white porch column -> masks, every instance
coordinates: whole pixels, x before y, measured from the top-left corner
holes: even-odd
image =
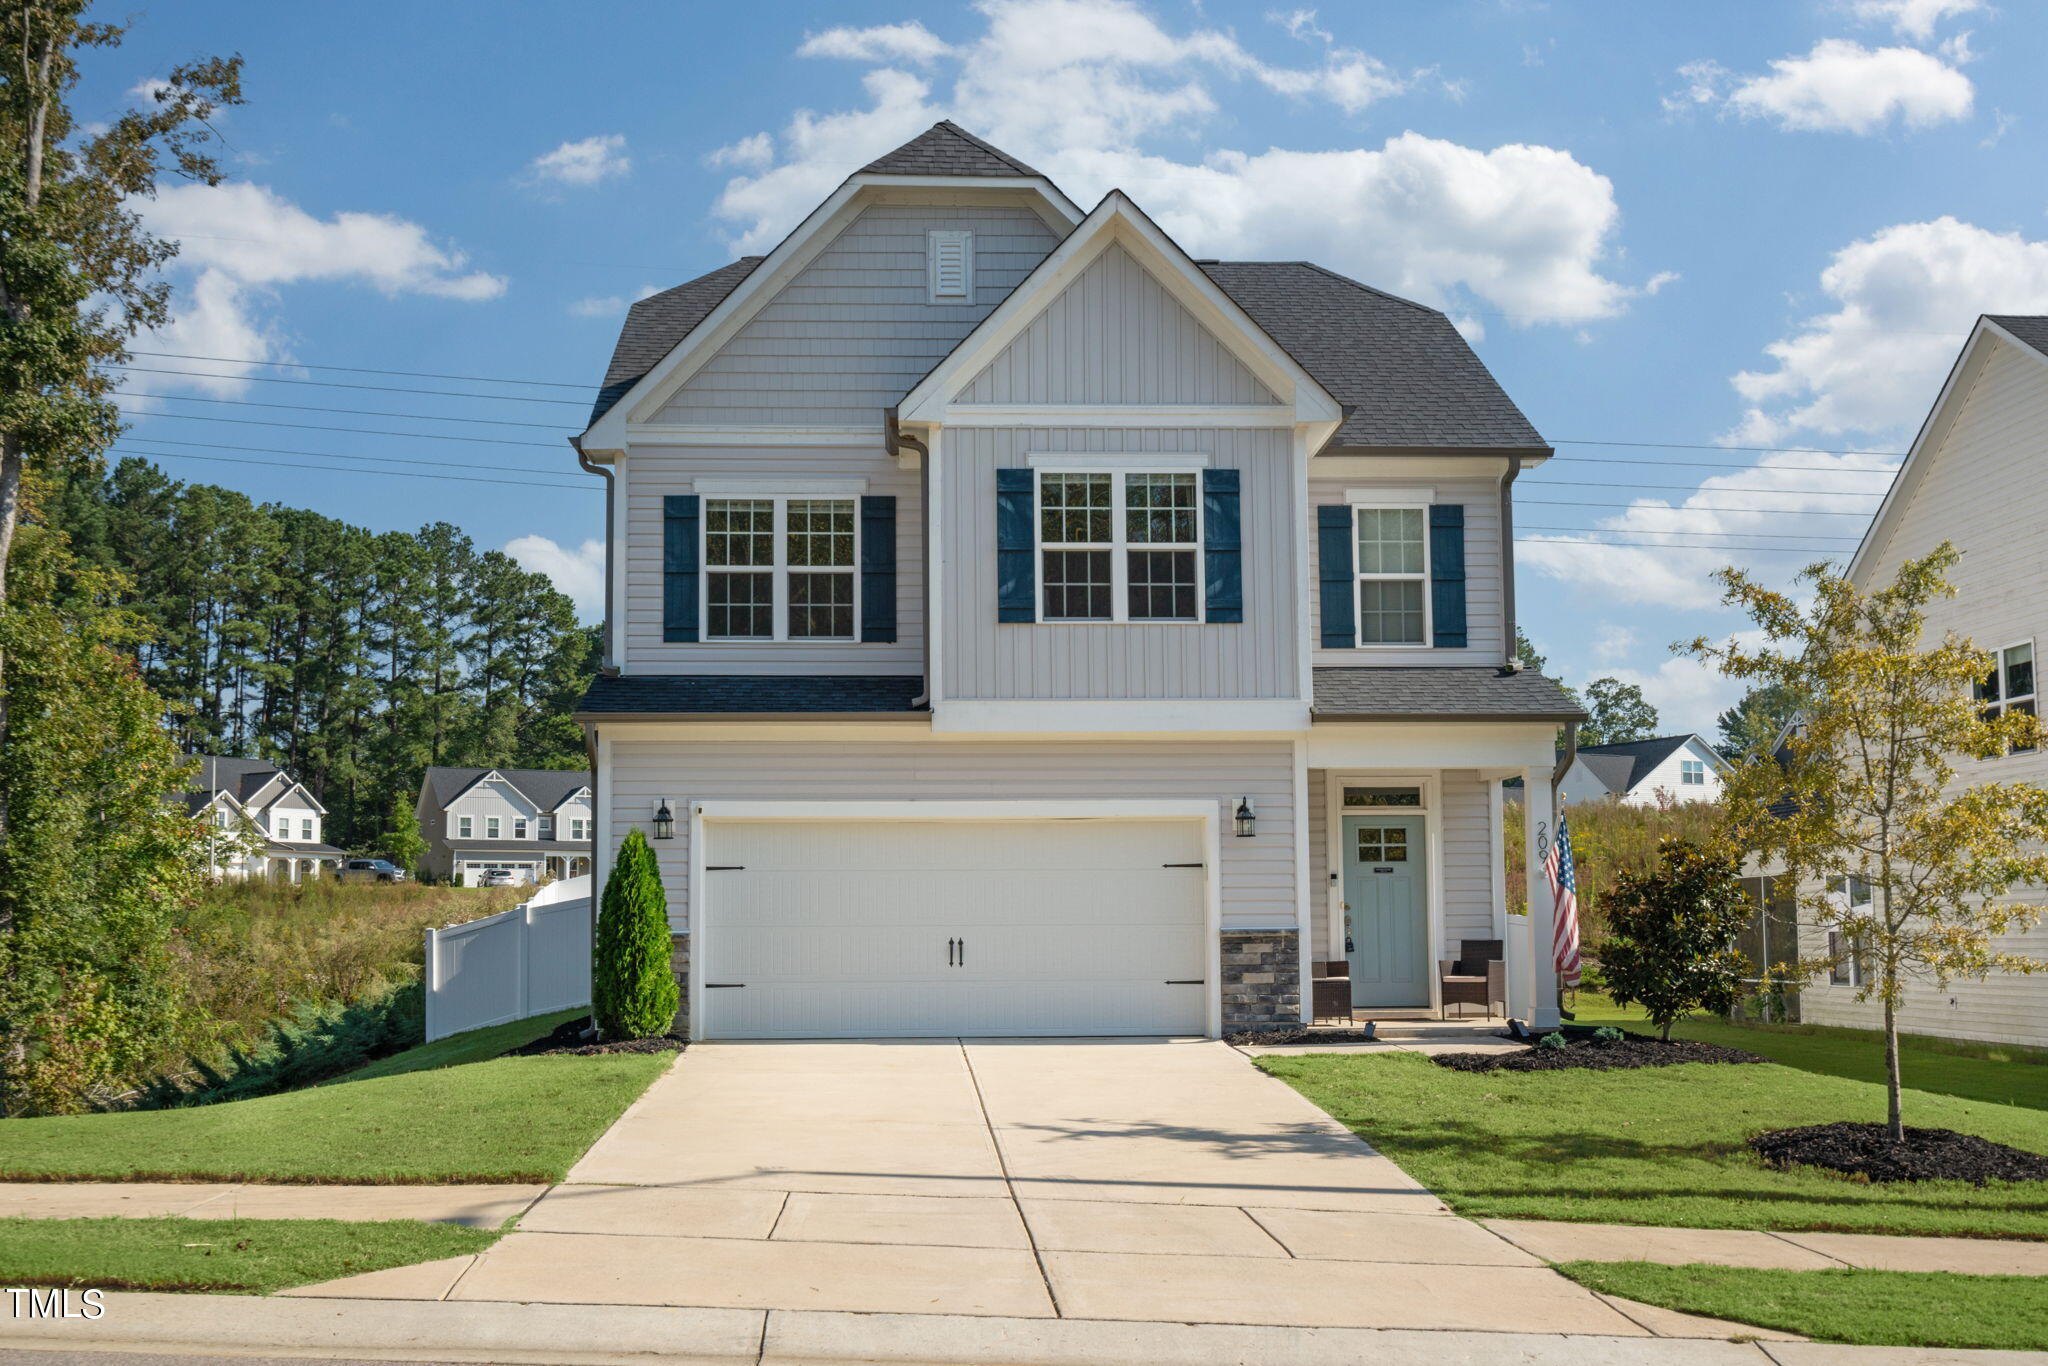
[[[1555,824],[1551,769],[1523,768],[1525,812],[1526,866],[1529,931],[1529,973],[1525,979],[1534,981],[1534,993],[1526,1022],[1533,1028],[1548,1029],[1561,1023],[1557,977],[1552,956],[1555,910],[1543,865]]]

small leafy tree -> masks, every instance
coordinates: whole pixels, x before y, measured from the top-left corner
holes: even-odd
[[[1811,605],[1764,587],[1734,568],[1719,571],[1727,602],[1745,610],[1765,637],[1760,647],[1696,640],[1689,649],[1732,677],[1779,687],[1797,702],[1799,721],[1780,759],[1752,753],[1724,780],[1724,798],[1737,839],[1770,860],[1782,861],[1798,892],[1800,919],[1836,931],[1841,954],[1865,966],[1856,999],[1882,1002],[1889,1124],[1893,1141],[1903,1141],[1897,1015],[1909,980],[1982,977],[1994,969],[2033,973],[2048,964],[1994,948],[1994,938],[2026,929],[2037,912],[2008,895],[2017,884],[2048,882],[2048,791],[2026,782],[1960,782],[1955,761],[1988,759],[2043,744],[2043,728],[2033,715],[1983,709],[1976,692],[1997,665],[1991,657],[1952,632],[1926,643],[1926,605],[1955,593],[1945,576],[1960,556],[1946,541],[1924,557],[1902,563],[1891,585],[1866,592],[1826,563],[1802,571]],[[1853,877],[1871,889],[1868,899],[1833,892]]]
[[[1733,859],[1689,842],[1669,841],[1661,845],[1657,866],[1644,872],[1619,871],[1605,904],[1609,936],[1594,948],[1608,992],[1619,1005],[1640,1004],[1668,1042],[1673,1024],[1694,1012],[1725,1013],[1732,1008],[1749,969],[1744,957],[1730,946],[1752,911]]]
[[[593,979],[593,1014],[602,1039],[650,1038],[670,1029],[680,1000],[671,967],[671,942],[663,888],[656,858],[643,833],[635,828],[623,840],[601,896]]]
[[[416,873],[427,851],[425,842],[419,832],[415,804],[402,789],[395,794],[386,822],[386,829],[381,843],[386,857],[408,873]]]

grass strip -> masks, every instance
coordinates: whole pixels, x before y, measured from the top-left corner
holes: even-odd
[[[0,1285],[226,1293],[262,1293],[484,1250],[499,1237],[498,1231],[419,1221],[265,1220],[203,1220],[168,1218],[0,1219]]]
[[[1812,1169],[1777,1171],[1760,1164],[1745,1140],[1760,1131],[1841,1120],[1882,1120],[1883,1088],[1774,1064],[1677,1066],[1606,1072],[1458,1073],[1412,1053],[1270,1056],[1257,1060],[1470,1217],[1540,1219],[1706,1228],[1844,1231],[2048,1240],[2048,1185],[2033,1183],[1979,1187],[1957,1182],[1871,1184]],[[1904,1099],[1908,1123],[1972,1133],[2034,1152],[2048,1152],[2048,1114],[2035,1110],[1909,1091]]]
[[[1558,1270],[1590,1289],[1686,1313],[1730,1320],[1839,1343],[1936,1348],[2048,1350],[2048,1283],[2037,1277],[1855,1269],[1789,1270],[1693,1264],[1680,1266],[1638,1262],[1576,1262],[1561,1263]]]

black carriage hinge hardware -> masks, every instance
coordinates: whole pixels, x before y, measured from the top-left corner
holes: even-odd
[[[1205,985],[1207,979],[1168,979],[1163,983],[1167,985]]]
[[[1165,863],[1161,865],[1164,868],[1203,868],[1207,865],[1201,862],[1192,862],[1190,863]]]
[[[711,865],[706,868],[706,872],[713,871],[741,871],[745,870],[745,865]]]
[[[704,983],[705,989],[714,989],[743,988],[747,984],[741,983]]]

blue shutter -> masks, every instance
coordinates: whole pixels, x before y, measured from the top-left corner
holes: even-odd
[[[1239,469],[1213,468],[1202,471],[1206,594],[1204,619],[1213,623],[1239,623],[1243,621],[1242,554]]]
[[[896,606],[897,586],[896,497],[889,495],[865,495],[860,498],[861,529],[860,594],[862,623],[861,638],[864,642],[894,643],[897,638]]]
[[[1353,512],[1349,505],[1323,505],[1318,507],[1319,572],[1321,595],[1321,647],[1327,649],[1349,649],[1356,645],[1356,631]]]
[[[1467,644],[1466,583],[1464,535],[1464,509],[1462,505],[1432,505],[1429,515],[1429,541],[1434,648],[1464,648]]]
[[[1034,555],[1034,472],[1028,468],[998,468],[996,474],[997,587],[999,623],[1027,623],[1036,621]]]
[[[695,642],[699,640],[699,542],[700,498],[696,494],[664,496],[663,635],[664,642]]]

